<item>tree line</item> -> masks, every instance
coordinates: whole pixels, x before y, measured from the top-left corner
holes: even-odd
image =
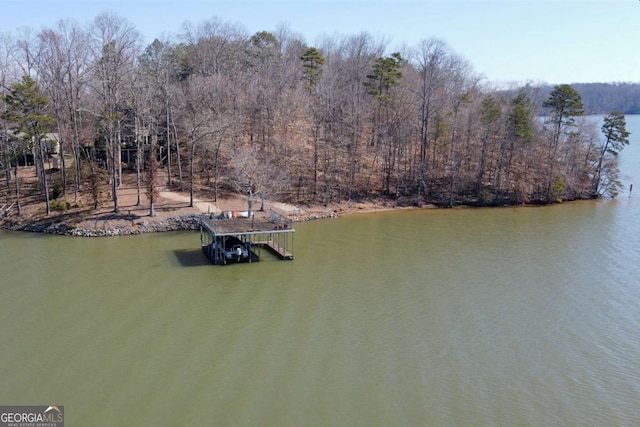
[[[205,189],[217,197],[220,190],[232,190],[252,197],[273,198],[299,203],[331,203],[382,197],[417,205],[431,203],[443,206],[540,203],[615,195],[619,187],[617,155],[628,142],[623,113],[611,112],[601,128],[583,118],[584,106],[579,93],[570,85],[556,85],[540,107],[535,102],[541,88],[528,86],[510,94],[490,87],[474,72],[472,66],[441,39],[431,38],[389,54],[388,43],[365,33],[324,38],[314,47],[286,27],[248,35],[243,28],[214,17],[196,24],[186,22],[177,36],[157,39],[145,47],[132,22],[106,11],[85,27],[69,19],[37,32],[27,29],[0,36],[0,167],[6,183],[6,198],[20,206],[22,188],[17,172],[22,159],[30,152],[39,178],[38,189],[49,213],[50,199],[89,197],[95,207],[105,202],[103,194],[107,194],[115,212],[119,211],[118,190],[124,173],[135,173],[140,204],[144,193],[152,216],[159,181],[191,193]],[[60,165],[55,175],[44,168],[52,153],[51,137],[57,140]],[[55,187],[47,181],[56,178]]]

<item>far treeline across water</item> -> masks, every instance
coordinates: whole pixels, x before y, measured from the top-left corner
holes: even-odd
[[[620,82],[618,83],[573,83],[571,84],[581,95],[584,105],[587,114],[606,114],[613,111],[617,111],[627,114],[640,114],[640,83],[632,83]],[[539,99],[546,99],[554,87],[546,84],[541,86]]]
[[[85,27],[68,20],[37,32],[22,31],[5,37],[0,46],[0,112],[0,170],[4,181],[0,202],[19,206],[25,194],[41,199],[49,215],[50,207],[110,203],[118,212],[118,191],[124,174],[136,174],[138,188],[153,215],[159,185],[169,185],[183,191],[209,191],[216,200],[221,190],[301,204],[384,198],[399,204],[490,205],[551,202],[615,195],[619,188],[617,157],[629,139],[623,112],[608,112],[603,126],[583,118],[585,106],[580,94],[572,85],[556,85],[539,104],[540,88],[528,86],[508,93],[490,88],[468,63],[441,39],[429,38],[402,52],[389,53],[388,47],[367,33],[329,37],[313,47],[285,28],[248,34],[241,27],[213,18],[196,24],[185,23],[179,35],[144,45],[134,25],[118,15],[105,11]],[[26,186],[18,178],[23,167],[32,167],[39,181]]]

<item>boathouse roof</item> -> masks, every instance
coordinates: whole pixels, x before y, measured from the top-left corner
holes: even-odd
[[[201,215],[201,226],[213,235],[220,236],[236,236],[265,233],[290,233],[295,231],[292,225],[292,221],[272,211],[268,212],[257,212],[250,217],[246,216],[232,215],[225,213],[216,216],[206,215]]]

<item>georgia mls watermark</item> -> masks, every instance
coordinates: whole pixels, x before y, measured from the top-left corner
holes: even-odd
[[[0,427],[64,427],[64,406],[60,405],[45,405],[37,406],[0,406]]]

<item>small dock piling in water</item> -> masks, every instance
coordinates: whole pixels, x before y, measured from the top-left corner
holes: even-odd
[[[202,215],[200,220],[201,246],[204,253],[214,264],[219,265],[241,262],[259,262],[262,248],[268,250],[282,260],[293,260],[294,232],[292,221],[273,211],[268,212],[257,212],[258,215],[243,215],[235,213],[223,213],[219,215]]]

